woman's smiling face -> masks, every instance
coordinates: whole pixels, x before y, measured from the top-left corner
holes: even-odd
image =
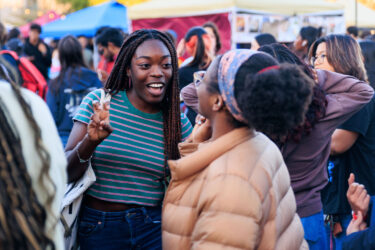
[[[136,96],[138,102],[143,106],[156,104],[160,104],[164,98],[165,95],[171,81],[173,71],[170,52],[166,46],[162,41],[153,39],[154,40],[147,40],[140,44],[136,50],[131,61],[131,66],[127,73],[130,77],[132,82],[132,88],[128,91],[132,96]]]

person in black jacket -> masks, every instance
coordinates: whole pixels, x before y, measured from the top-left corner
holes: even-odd
[[[40,39],[40,35],[42,30],[40,25],[34,23],[30,25],[29,37],[25,41],[24,52],[28,58],[39,70],[46,80],[48,80],[48,70],[52,63],[51,54],[50,48]]]

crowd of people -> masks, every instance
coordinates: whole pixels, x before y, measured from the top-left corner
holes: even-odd
[[[281,43],[270,33],[259,34],[245,47],[223,51],[219,28],[212,21],[190,29],[182,39],[172,30],[163,31],[144,29],[127,34],[116,28],[100,27],[93,38],[68,36],[47,42],[40,38],[42,27],[32,23],[28,38],[23,38],[17,27],[7,31],[0,22],[0,142],[0,249],[72,249],[134,249],[313,249],[330,250],[375,248],[375,213],[373,206],[375,191],[375,101],[373,86],[375,82],[375,44],[372,35],[360,39],[356,27],[349,27],[346,34],[322,35],[322,29],[309,26],[303,27],[294,43]],[[61,213],[67,185],[80,182],[91,169],[96,177],[84,192],[73,225],[68,225]],[[73,243],[66,240],[76,233]]]

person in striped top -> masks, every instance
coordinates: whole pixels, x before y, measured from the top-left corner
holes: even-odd
[[[161,206],[165,190],[165,180],[168,175],[167,160],[179,158],[178,143],[190,135],[192,127],[185,115],[180,115],[176,50],[171,41],[161,32],[154,30],[139,30],[130,35],[122,46],[114,67],[104,89],[111,93],[111,101],[100,107],[101,91],[96,90],[88,94],[81,103],[80,108],[74,118],[74,125],[65,150],[68,158],[68,171],[69,183],[78,179],[85,173],[90,158],[97,179],[85,195],[82,211],[79,220],[79,242],[81,249],[161,249]]]

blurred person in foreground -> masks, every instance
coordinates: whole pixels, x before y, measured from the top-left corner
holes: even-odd
[[[163,232],[163,249],[286,249],[290,250],[307,249],[307,245],[303,238],[303,228],[296,212],[296,206],[287,168],[277,147],[271,140],[257,130],[261,128],[276,136],[283,136],[293,127],[301,123],[311,98],[314,82],[299,69],[291,65],[279,65],[270,55],[250,50],[232,50],[215,59],[206,72],[195,80],[199,102],[199,113],[206,118],[198,120],[191,136],[187,141],[179,144],[179,148],[182,158],[176,161],[168,161],[172,177],[163,204],[162,228]]]
[[[42,33],[42,29],[40,25],[34,23],[30,25],[29,37],[25,39],[24,48],[24,53],[28,58],[37,68],[47,81],[49,79],[48,74],[49,67],[51,66],[52,60],[52,53],[48,45],[43,42],[40,38],[40,34]]]
[[[65,147],[70,133],[73,126],[73,118],[77,111],[81,102],[86,95],[95,89],[103,87],[95,72],[87,68],[83,61],[82,48],[80,44],[76,38],[72,36],[66,36],[59,41],[58,48],[58,54],[61,65],[61,69],[58,76],[54,79],[50,81],[46,100],[53,116],[61,139],[64,146]]]
[[[107,28],[95,38],[95,42],[98,47],[98,53],[103,56],[101,59],[97,68],[98,75],[100,80],[104,83],[106,82],[111,72],[120,50],[122,44],[124,40],[124,36],[118,29],[114,28]]]
[[[60,218],[60,206],[66,187],[66,161],[62,146],[54,123],[47,106],[43,100],[30,91],[20,87],[9,78],[9,72],[14,70],[0,55],[0,139],[1,143],[0,158],[0,225],[0,249],[51,249],[64,250],[62,225],[58,223]]]

